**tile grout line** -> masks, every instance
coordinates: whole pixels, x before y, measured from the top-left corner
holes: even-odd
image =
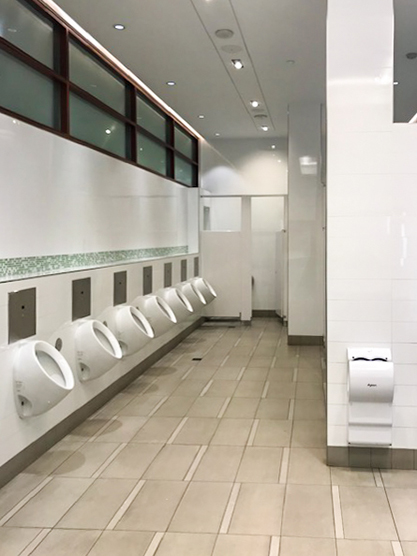
[[[384,485],[380,471],[378,468],[373,468],[372,470],[376,486],[376,487],[380,488],[384,488]]]
[[[220,367],[224,367],[226,363],[230,356],[231,355],[227,355],[224,359],[220,365]]]
[[[239,381],[241,381],[242,378],[246,369],[246,366],[245,366],[243,367],[242,367],[238,375],[236,380]]]
[[[144,556],[154,556],[165,533],[161,532],[157,532],[154,536]]]
[[[152,417],[161,407],[164,403],[168,400],[169,396],[166,396],[160,400],[156,406],[152,409],[148,415],[148,417]]]
[[[38,534],[28,545],[20,554],[20,556],[29,556],[41,543],[51,531],[52,529],[47,528],[49,529],[42,529]]]
[[[87,442],[90,443],[94,442],[112,423],[113,422],[118,419],[118,415],[114,415],[116,416],[111,417],[108,422],[99,429],[93,436],[89,438]]]
[[[178,358],[173,361],[170,365],[167,366],[172,367],[183,357],[183,355],[185,354],[181,354]]]
[[[289,464],[290,448],[288,447],[284,447],[283,452],[281,467],[279,479],[279,484],[286,484],[287,480]]]
[[[29,493],[15,506],[7,513],[3,517],[0,521],[0,527],[2,526],[17,513],[20,509],[43,489],[48,483],[52,481],[53,477],[49,476],[36,487]]]
[[[182,376],[181,380],[185,380],[190,374],[195,367],[193,366],[191,366],[189,370]]]
[[[258,426],[259,426],[259,419],[255,419],[251,428],[250,434],[247,442],[247,446],[253,446],[254,441]]]
[[[241,336],[236,342],[234,345],[234,347],[237,347],[239,344],[241,340]]]
[[[214,381],[212,378],[206,385],[203,389],[199,395],[199,397],[203,397],[208,391],[212,385]]]
[[[155,379],[151,381],[145,389],[139,394],[138,394],[139,396],[145,394],[157,381],[158,377],[155,378]]]
[[[335,535],[336,539],[344,539],[344,532],[341,505],[339,487],[337,486],[332,486],[332,498],[334,518],[335,530]]]
[[[391,545],[393,550],[394,556],[404,556],[404,555],[401,544],[399,541],[391,541]]]
[[[229,499],[223,519],[221,525],[220,529],[219,534],[227,534],[231,521],[234,509],[236,504],[240,489],[242,483],[234,483]]]
[[[271,369],[275,367],[276,362],[277,358],[275,355],[272,360],[271,366],[270,367]]]
[[[272,536],[271,539],[269,554],[269,556],[277,556],[279,555],[280,545],[280,537],[278,536]]]
[[[270,383],[269,381],[266,381],[264,387],[261,397],[263,399],[265,399],[267,395],[269,389]]]
[[[218,419],[221,419],[224,415],[231,400],[231,397],[227,397],[225,401],[217,416]]]
[[[296,368],[298,367],[294,368],[293,375],[293,382],[297,382],[298,376],[298,368]]]
[[[95,472],[91,477],[91,478],[96,479],[100,476],[103,471],[107,468],[120,453],[128,444],[126,443],[122,443],[119,447],[114,450],[114,451],[103,463]]]
[[[188,417],[184,417],[179,424],[167,441],[166,444],[168,445],[172,444],[186,423],[188,419]]]
[[[104,530],[113,530],[129,508],[140,491],[145,484],[145,480],[140,480],[136,485],[123,503],[113,517]]]
[[[295,399],[290,399],[289,409],[288,414],[288,420],[293,420],[294,418],[295,403]]]
[[[202,446],[201,446],[192,463],[184,479],[184,481],[191,481],[194,474],[196,470],[204,455],[208,448],[208,445],[204,445]]]

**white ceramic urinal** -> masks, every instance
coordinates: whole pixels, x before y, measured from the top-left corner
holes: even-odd
[[[189,281],[182,282],[174,286],[179,289],[187,298],[190,302],[194,310],[194,312],[199,313],[207,304],[206,300],[200,291],[194,285],[191,280],[187,280]]]
[[[207,303],[208,304],[212,302],[217,296],[216,292],[210,284],[203,278],[198,276],[191,279],[190,281],[203,296]]]
[[[138,351],[146,345],[150,340],[154,338],[155,334],[149,321],[137,308],[130,305],[121,305],[112,307],[105,311],[101,318],[106,326],[111,330],[118,340],[122,350],[123,355],[130,355]]]
[[[75,344],[77,353],[79,377],[81,381],[91,380],[99,377],[111,369],[118,360],[122,358],[122,350],[117,340],[109,328],[97,320],[86,319],[79,322],[75,332]]]
[[[191,316],[194,312],[193,308],[189,300],[178,288],[174,287],[167,287],[158,291],[157,294],[159,296],[165,301],[166,301],[173,311],[176,317],[178,322],[182,322]]]
[[[177,319],[173,311],[166,301],[165,301],[160,297],[154,294],[150,294],[145,296],[140,296],[135,299],[132,304],[140,310],[148,319],[154,331],[156,337],[161,335],[166,332],[177,323]]]
[[[18,350],[14,362],[14,387],[17,410],[21,418],[31,417],[44,413],[59,403],[74,388],[74,376],[68,363],[58,350],[47,342],[36,340],[22,343]]]

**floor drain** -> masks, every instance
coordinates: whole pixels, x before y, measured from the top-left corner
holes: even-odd
[[[201,361],[202,359],[203,358],[195,357],[197,358],[192,358],[192,361]]]

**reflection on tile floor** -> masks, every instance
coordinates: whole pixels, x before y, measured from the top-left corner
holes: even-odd
[[[208,324],[194,332],[176,348],[0,491],[0,556],[298,556],[417,556],[417,471],[390,471],[328,468],[325,464],[326,433],[322,376],[322,350],[318,347],[287,346],[285,329],[274,319],[254,319],[251,327]]]

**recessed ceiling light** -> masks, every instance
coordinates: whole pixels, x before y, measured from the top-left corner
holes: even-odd
[[[394,85],[399,85],[399,82],[398,81],[394,81],[393,84]]]
[[[218,137],[220,136],[220,133],[215,133],[215,136]]]
[[[215,31],[215,35],[219,38],[224,39],[229,39],[233,37],[234,33],[231,29],[217,29],[219,30]]]
[[[197,117],[200,119],[204,119],[206,117],[202,114],[201,114]]]
[[[121,24],[116,24],[112,26],[117,30],[124,30],[126,29],[125,25]]]
[[[241,70],[239,69],[243,69],[244,66],[241,60],[239,59],[234,59],[233,58],[232,63],[236,69]]]
[[[271,149],[276,149],[276,145],[271,145]]]
[[[110,133],[111,135],[111,130],[110,129],[106,129],[105,132],[105,133],[109,135]]]
[[[258,101],[254,100],[250,101],[250,103],[253,108],[257,108],[260,104]]]
[[[286,63],[289,65],[293,65],[295,64],[295,60],[291,59],[287,59],[289,60],[286,60]]]
[[[16,33],[17,31],[17,29],[13,28],[7,28],[7,31],[12,33]]]
[[[261,126],[261,129],[266,132],[267,131],[269,130],[269,127],[267,126]]]
[[[169,86],[175,86],[176,84],[176,82],[172,81],[168,81],[165,83]]]

